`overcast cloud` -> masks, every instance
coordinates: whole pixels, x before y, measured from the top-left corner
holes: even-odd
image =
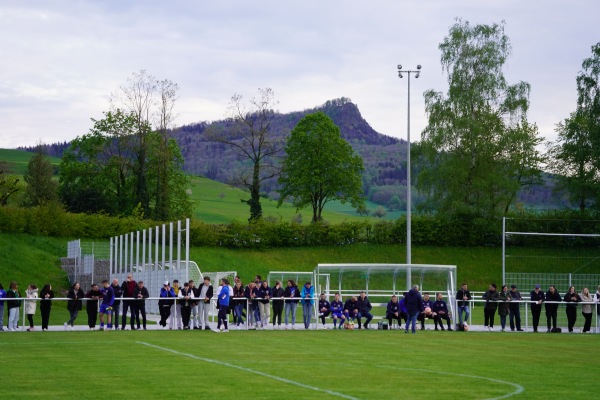
[[[132,73],[144,69],[157,78],[173,80],[180,86],[176,125],[223,119],[230,98],[235,92],[249,98],[257,94],[257,88],[272,87],[282,113],[314,107],[334,98],[347,97],[357,104],[365,119],[379,132],[406,139],[406,114],[407,82],[397,78],[396,67],[400,62],[405,68],[423,65],[421,78],[411,81],[411,140],[418,140],[426,122],[422,93],[429,88],[446,92],[447,85],[440,67],[438,46],[457,16],[474,24],[506,21],[505,31],[512,43],[513,53],[504,71],[511,84],[523,79],[532,85],[529,120],[538,124],[541,133],[549,139],[555,138],[554,125],[575,109],[575,79],[583,59],[591,54],[591,46],[600,41],[600,3],[596,0],[568,1],[473,1],[469,0],[395,1],[243,1],[239,0],[207,1],[78,1],[72,0],[0,1],[0,147],[8,148],[69,140],[86,133],[91,126],[90,118],[100,118],[109,107],[110,94],[124,84]]]

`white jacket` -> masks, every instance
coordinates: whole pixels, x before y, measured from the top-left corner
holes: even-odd
[[[37,301],[29,301],[25,300],[25,310],[26,314],[35,314],[36,311]],[[37,290],[33,289],[31,290],[26,290],[26,298],[30,298],[28,299],[35,298],[33,299],[38,298],[38,294]]]

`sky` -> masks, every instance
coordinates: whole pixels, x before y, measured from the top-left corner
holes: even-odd
[[[352,0],[255,1],[229,0],[214,1],[152,0],[89,1],[81,0],[0,0],[0,149],[67,141],[87,133],[92,126],[91,118],[100,119],[110,108],[109,99],[133,73],[145,70],[158,79],[167,79],[179,85],[175,125],[223,119],[232,96],[237,93],[247,99],[257,96],[259,88],[273,88],[280,113],[314,108],[334,98],[349,97],[359,108],[366,121],[378,132],[403,139],[407,138],[408,79],[398,79],[397,64],[411,70],[422,64],[422,73],[418,80],[411,78],[410,113],[411,142],[418,141],[427,122],[422,93],[430,89],[446,92],[448,84],[441,68],[439,46],[458,16],[472,25],[505,22],[505,32],[512,43],[512,54],[503,70],[509,83],[525,81],[531,84],[529,121],[537,124],[541,135],[548,140],[556,140],[555,125],[574,111],[576,104],[575,79],[583,60],[591,55],[591,46],[600,41],[600,4],[597,0],[559,1],[389,0],[358,1]]]

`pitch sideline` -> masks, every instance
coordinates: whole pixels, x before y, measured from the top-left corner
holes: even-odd
[[[261,376],[306,389],[339,397],[350,400],[361,400],[358,398],[341,393],[305,384],[262,372],[243,367],[241,366],[220,361],[197,356],[192,354],[180,352],[176,350],[171,349],[151,344],[146,342],[136,341],[136,343],[153,348],[201,361],[236,369]]]

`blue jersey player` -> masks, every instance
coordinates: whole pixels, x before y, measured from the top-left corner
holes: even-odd
[[[99,311],[100,317],[100,330],[104,330],[104,315],[107,314],[107,330],[111,330],[112,326],[112,307],[115,301],[115,297],[113,289],[109,284],[108,280],[102,280],[102,288],[100,291],[102,295],[102,300]]]

